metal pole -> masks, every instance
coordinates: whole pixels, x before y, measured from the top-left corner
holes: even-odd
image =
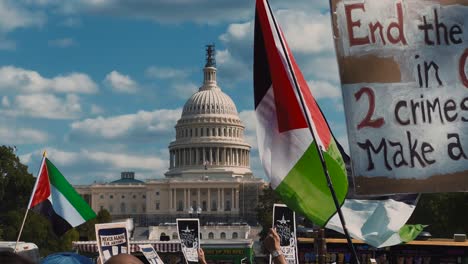
[[[326,163],[323,156],[322,149],[318,145],[316,139],[315,134],[312,127],[312,123],[307,113],[307,109],[305,105],[304,99],[301,92],[295,76],[293,67],[292,66],[286,49],[275,18],[269,3],[268,0],[265,0],[269,9],[269,11],[273,20],[277,35],[281,43],[282,48],[285,55],[288,66],[292,74],[293,80],[300,100],[301,106],[304,112],[309,129],[313,138],[316,149],[319,154],[320,161],[327,181],[327,184],[329,188],[342,225],[344,233],[346,237],[347,241],[349,247],[352,252],[353,258],[355,259],[355,263],[360,264],[359,260],[350,236],[347,229],[344,217],[343,216],[340,205],[338,200],[329,175]]]

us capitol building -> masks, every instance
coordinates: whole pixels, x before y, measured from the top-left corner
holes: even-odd
[[[136,225],[150,227],[150,239],[159,239],[162,234],[170,236],[174,233],[170,230],[176,218],[199,217],[203,226],[213,226],[213,230],[218,226],[239,226],[239,232],[242,226],[256,226],[256,207],[265,182],[261,179],[254,177],[250,168],[250,146],[244,139],[244,126],[239,117],[236,106],[230,97],[224,93],[217,84],[216,77],[217,72],[213,45],[207,45],[206,64],[203,70],[204,78],[203,85],[185,103],[181,117],[175,126],[176,139],[168,145],[170,155],[168,170],[163,178],[143,181],[136,179],[134,172],[122,172],[120,179],[109,183],[101,184],[96,183],[88,186],[76,186],[77,191],[88,201],[94,211],[108,210],[114,219],[125,218],[133,218]],[[219,239],[230,239],[235,237],[224,232],[209,231],[204,238]],[[243,237],[245,234],[234,232]]]

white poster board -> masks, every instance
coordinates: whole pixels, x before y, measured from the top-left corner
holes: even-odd
[[[200,247],[200,226],[199,219],[191,218],[184,219],[176,219],[177,225],[177,230],[181,244],[182,251],[185,257],[188,262],[198,262],[198,250]]]
[[[297,242],[296,229],[295,212],[290,209],[284,204],[274,204],[273,209],[273,221],[272,226],[276,231],[280,238],[280,244],[281,250],[288,264],[295,264],[299,263],[298,260]],[[270,256],[270,264],[273,263],[271,255]]]
[[[379,194],[435,192],[468,191],[468,27],[468,2],[464,0],[351,0],[332,0],[332,21],[342,87],[353,173],[358,194]]]
[[[120,222],[118,223],[114,223],[96,224],[95,227],[96,237],[100,260],[102,264],[109,260],[113,256],[120,254],[130,254],[129,235],[126,222]]]

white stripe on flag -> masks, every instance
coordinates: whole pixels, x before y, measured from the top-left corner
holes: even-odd
[[[49,197],[49,199],[52,204],[54,211],[65,220],[73,227],[75,227],[85,222],[85,220],[74,207],[59,190],[55,188],[55,186],[51,184],[51,194]]]
[[[357,239],[365,240],[367,244],[377,247],[391,246],[402,242],[398,234],[401,227],[403,227],[415,209],[415,205],[409,205],[403,202],[396,201],[392,199],[382,200],[368,200],[346,199],[341,209],[346,220],[346,225],[351,236]],[[332,229],[338,232],[344,233],[337,213],[327,223],[326,228]]]
[[[288,174],[313,141],[309,129],[307,128],[291,130],[279,134],[274,97],[273,87],[270,88],[256,108],[257,132],[257,138],[260,158],[266,172],[270,177],[271,185],[274,190]]]

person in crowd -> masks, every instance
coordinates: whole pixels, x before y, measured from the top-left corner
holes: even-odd
[[[4,251],[0,252],[0,263],[11,264],[35,264],[35,263],[27,259],[26,258],[12,252],[7,251]]]
[[[105,264],[144,264],[138,258],[132,255],[128,254],[120,254],[118,255],[112,256],[110,259],[105,262]]]
[[[285,264],[287,263],[285,258],[281,250],[280,245],[280,238],[275,229],[271,228],[270,228],[269,232],[266,238],[264,239],[263,244],[265,249],[270,253],[272,257],[273,263],[278,264]]]

